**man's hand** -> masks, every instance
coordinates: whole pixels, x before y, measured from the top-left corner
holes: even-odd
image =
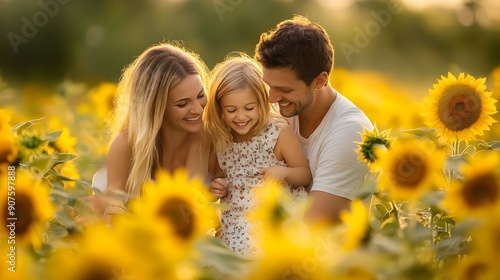
[[[266,168],[259,171],[258,175],[264,175],[264,182],[268,179],[273,179],[279,181],[277,182],[282,182],[285,180],[288,171],[286,167],[280,166],[272,166],[267,168]]]

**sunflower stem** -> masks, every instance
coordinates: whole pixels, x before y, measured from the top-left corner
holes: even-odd
[[[434,232],[434,216],[431,211],[430,222],[429,221],[430,229],[430,236],[431,240],[430,240],[432,245],[435,245]]]
[[[391,200],[391,204],[393,208],[393,210],[392,211],[395,216],[395,219],[399,228],[401,227],[399,219],[399,209],[396,204],[393,200]]]
[[[451,155],[452,157],[456,155],[457,153],[456,154],[457,148],[457,139],[456,139],[452,141],[451,144]]]
[[[471,145],[467,145],[464,150],[460,153],[460,156],[462,156],[471,148],[473,148],[473,146]],[[472,155],[474,155],[473,153]]]
[[[453,141],[451,143],[451,155],[452,157],[456,156],[460,154],[459,150],[460,144],[458,137]],[[449,183],[452,183],[454,180],[454,172],[453,170],[449,170],[448,173],[449,181],[448,179]]]

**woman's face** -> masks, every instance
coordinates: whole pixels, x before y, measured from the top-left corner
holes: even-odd
[[[191,133],[195,133],[200,132],[203,127],[202,118],[203,109],[206,106],[207,100],[203,84],[199,75],[192,74],[186,77],[170,90],[167,100],[167,105],[164,120],[169,127],[169,129],[185,131]]]

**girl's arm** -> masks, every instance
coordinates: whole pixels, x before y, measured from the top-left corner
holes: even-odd
[[[273,166],[266,169],[261,172],[266,177],[271,176],[281,181],[285,181],[292,185],[303,186],[308,186],[312,180],[312,176],[309,167],[308,162],[301,145],[297,137],[291,128],[286,124],[279,123],[281,124],[277,124],[280,129],[280,133],[274,151],[278,160],[283,160],[287,163],[287,167],[279,166]]]

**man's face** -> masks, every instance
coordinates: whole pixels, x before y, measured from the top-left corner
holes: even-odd
[[[307,86],[304,81],[298,79],[295,73],[291,68],[287,67],[283,68],[263,68],[263,81],[270,87],[269,92],[269,103],[278,103],[281,115],[285,117],[291,117],[302,114],[311,104],[313,98],[311,86]]]

